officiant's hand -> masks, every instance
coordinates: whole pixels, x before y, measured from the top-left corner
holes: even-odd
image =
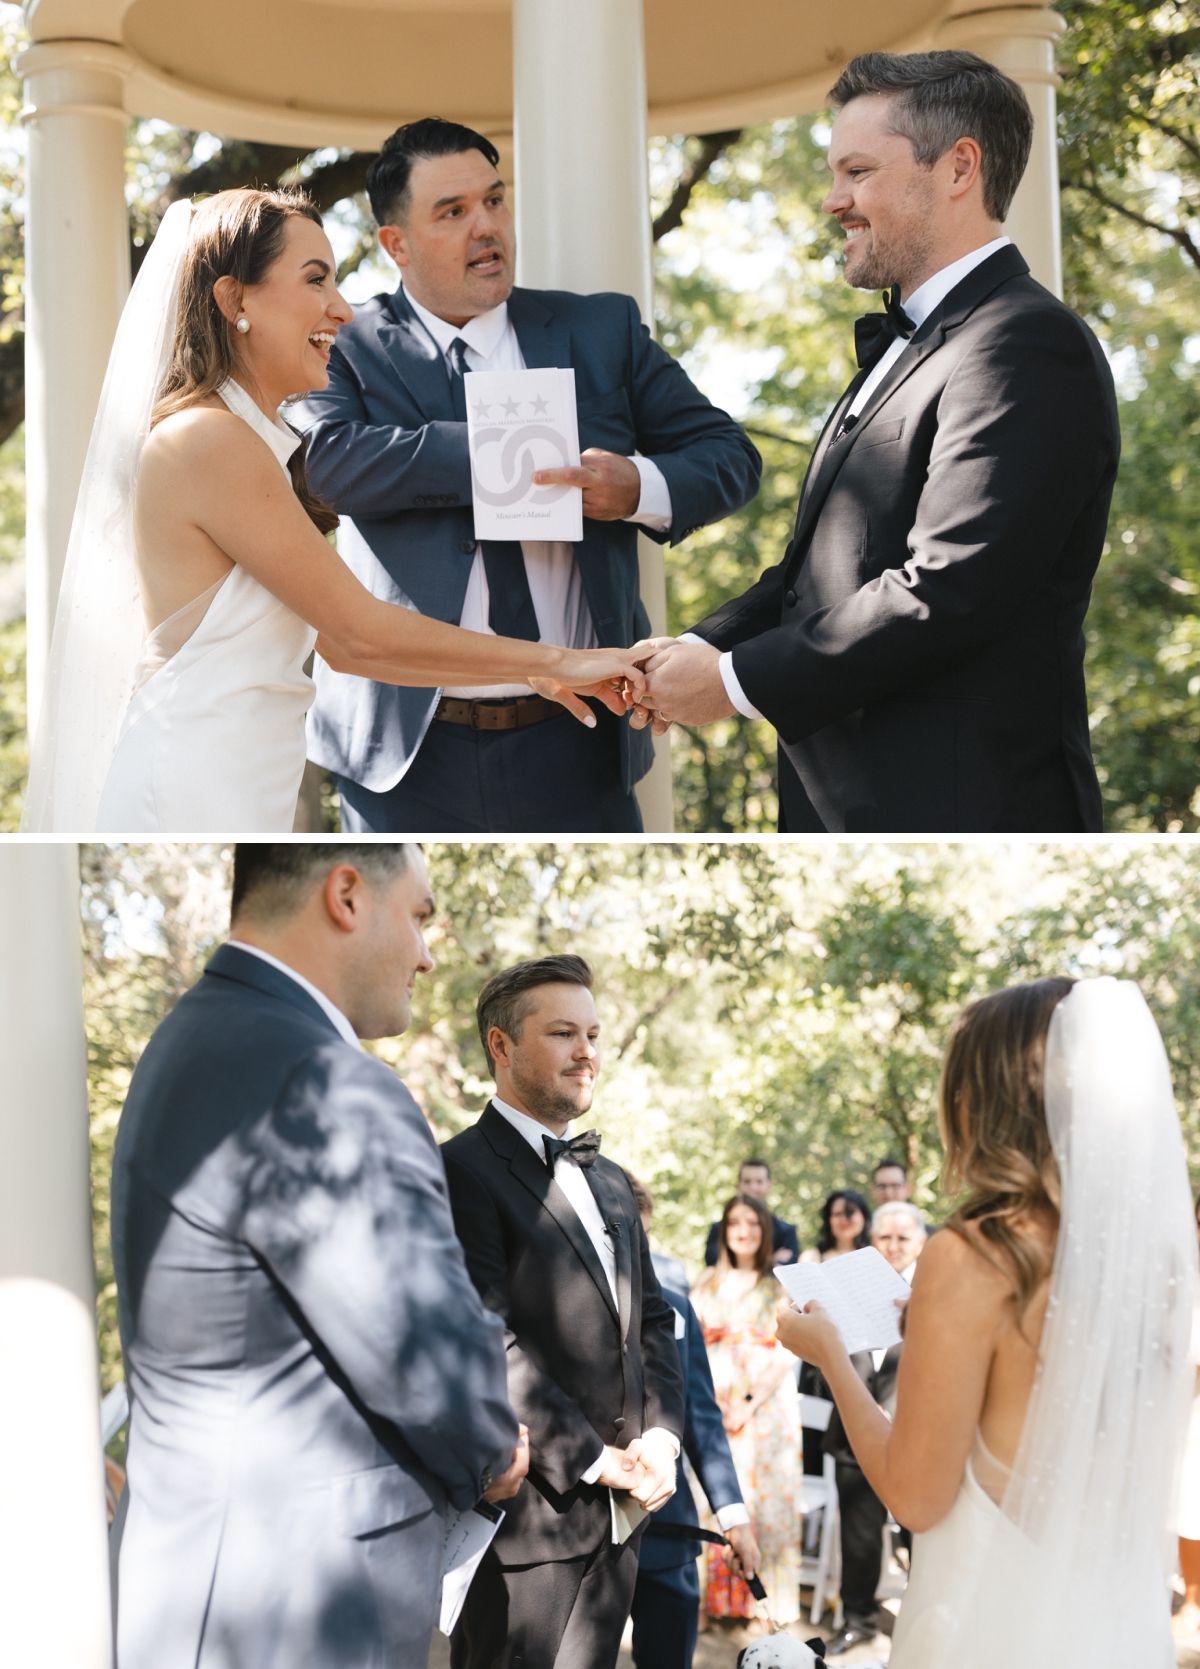
[[[582,509],[586,518],[604,521],[623,520],[637,511],[641,496],[641,477],[636,467],[628,457],[596,448],[589,448],[582,453],[580,466],[538,470],[533,473],[532,482],[538,486],[562,485],[583,488]]]
[[[822,1305],[817,1300],[810,1300],[802,1313],[786,1296],[780,1302],[776,1310],[777,1339],[793,1355],[823,1371],[831,1356],[839,1349],[844,1350],[839,1332]]]
[[[674,1495],[676,1483],[676,1457],[669,1443],[657,1437],[634,1439],[628,1446],[625,1453],[636,1458],[644,1469],[642,1479],[631,1488],[631,1494],[649,1511],[655,1511]]]
[[[733,716],[735,709],[729,699],[719,669],[720,651],[708,644],[685,643],[680,640],[670,640],[645,661],[646,693],[636,704],[656,715],[660,722],[702,725]]]
[[[484,1494],[483,1500],[490,1503],[510,1499],[517,1494],[529,1470],[530,1456],[528,1427],[522,1423],[519,1427],[519,1438],[513,1453],[512,1464],[491,1486]]]

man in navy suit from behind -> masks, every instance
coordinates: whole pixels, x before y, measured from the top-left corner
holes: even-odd
[[[491,141],[458,124],[428,118],[396,130],[368,172],[368,188],[381,246],[402,271],[401,287],[364,303],[331,349],[329,385],[299,407],[310,481],[343,518],[338,550],[373,594],[465,628],[575,647],[631,645],[649,629],[638,591],[637,535],[676,543],[745,505],[757,491],[762,461],[738,424],[710,404],[645,328],[632,297],[514,289],[515,229]],[[333,672],[316,661],[317,698],[309,717],[309,756],[332,771],[341,796],[343,828],[350,832],[635,832],[642,827],[633,788],[652,763],[651,739],[597,704],[592,730],[521,685],[439,690],[403,689]],[[575,369],[581,467],[537,472],[535,482],[583,488],[582,543],[475,541],[463,374],[558,366]]]

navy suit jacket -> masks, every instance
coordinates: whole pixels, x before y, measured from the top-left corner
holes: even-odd
[[[455,419],[444,355],[415,315],[401,288],[360,305],[331,352],[329,388],[309,395],[294,418],[306,432],[308,479],[342,517],[338,550],[372,594],[452,624],[459,623],[475,550],[467,426]],[[666,535],[648,536],[677,544],[703,525],[725,517],[754,498],[762,460],[737,423],[709,402],[642,324],[636,304],[628,295],[513,290],[507,307],[527,367],[574,367],[581,449],[597,447],[627,455],[637,451],[656,462],[670,489],[674,522]],[[377,792],[390,788],[403,777],[428,727],[439,691],[380,684],[332,671],[316,662],[317,697],[309,716],[309,757]],[[648,620],[639,598],[636,524],[588,520],[575,555],[600,646],[627,646],[648,633]],[[623,724],[623,773],[627,790],[648,771],[653,757],[650,732],[633,730]]]
[[[319,1005],[285,973],[228,944],[155,1032],[135,1071],[117,1135],[112,1178],[112,1233],[123,1352],[131,1399],[127,1500],[118,1559],[118,1654],[123,1669],[159,1669],[219,1660],[257,1669],[284,1662],[322,1668],[385,1661],[402,1669],[424,1669],[438,1597],[445,1503],[469,1508],[510,1461],[518,1427],[507,1398],[503,1328],[479,1303],[454,1232],[441,1160],[424,1116],[385,1064],[345,1042]]]
[[[664,1288],[662,1293],[684,1323],[682,1336],[677,1336],[684,1386],[684,1425],[683,1448],[714,1511],[743,1500],[714,1387],[701,1324],[686,1295]],[[698,1525],[694,1499],[683,1469],[682,1458],[677,1462],[676,1492],[668,1502],[649,1518],[641,1545],[638,1568],[650,1572],[674,1569],[696,1559],[702,1550],[702,1542],[653,1533],[657,1524]]]

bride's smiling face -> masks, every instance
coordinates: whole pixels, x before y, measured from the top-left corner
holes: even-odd
[[[327,387],[330,351],[340,326],[351,321],[351,310],[336,288],[336,264],[325,231],[304,216],[292,215],[286,223],[283,249],[261,283],[239,289],[232,279],[219,279],[214,291],[219,307],[232,324],[243,318],[250,328],[235,337],[238,361],[269,403],[277,404],[289,396]]]

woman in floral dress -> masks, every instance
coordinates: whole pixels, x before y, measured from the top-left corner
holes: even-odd
[[[759,1571],[776,1622],[789,1623],[799,1618],[801,1449],[798,1397],[789,1355],[775,1341],[775,1313],[781,1290],[771,1272],[772,1224],[761,1200],[740,1194],[727,1203],[718,1232],[718,1263],[699,1280],[691,1296],[703,1327],[716,1392],[743,1493],[761,1551]],[[717,1548],[708,1546],[706,1608],[711,1617],[756,1617],[760,1610],[741,1577],[730,1570]]]

